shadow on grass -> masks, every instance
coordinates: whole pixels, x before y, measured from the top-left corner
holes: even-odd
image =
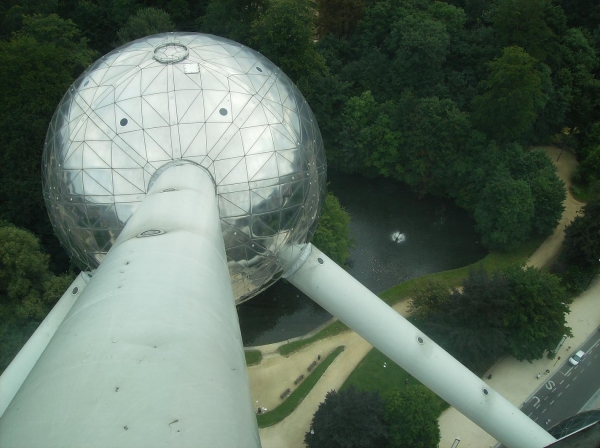
[[[409,385],[422,384],[374,347],[361,361],[345,381],[340,390],[344,390],[352,386],[359,390],[379,392],[380,396],[385,399],[391,392],[405,388]],[[438,403],[440,413],[449,407],[448,403],[436,396]]]

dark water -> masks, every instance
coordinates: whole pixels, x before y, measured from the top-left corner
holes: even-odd
[[[378,293],[400,282],[425,274],[458,268],[482,259],[488,253],[479,243],[474,227],[474,221],[463,211],[449,201],[429,196],[420,199],[405,186],[388,180],[366,178],[329,171],[328,176],[329,188],[338,198],[351,217],[350,229],[355,246],[351,253],[348,272],[373,292]],[[245,345],[260,345],[280,341],[307,333],[331,317],[328,313],[289,283],[280,281],[263,293],[239,306],[238,311],[242,333]]]

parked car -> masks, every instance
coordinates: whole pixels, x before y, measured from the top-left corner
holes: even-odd
[[[571,357],[569,359],[569,363],[574,366],[577,366],[582,359],[584,358],[585,354],[585,352],[581,350],[580,350]]]

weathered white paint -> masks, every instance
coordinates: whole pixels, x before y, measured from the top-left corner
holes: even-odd
[[[11,363],[0,376],[0,417],[1,417],[28,375],[69,311],[89,281],[89,273],[82,272],[72,283],[16,356]]]
[[[6,447],[255,447],[260,446],[238,321],[225,254],[213,181],[200,167],[185,165],[170,168],[160,175],[83,292],[75,303],[0,420],[0,446]],[[166,233],[160,235],[138,238],[142,232],[154,229]]]

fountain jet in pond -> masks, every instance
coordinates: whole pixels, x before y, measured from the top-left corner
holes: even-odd
[[[106,54],[81,75],[64,96],[50,124],[42,162],[44,198],[56,233],[75,262],[92,275],[80,276],[0,379],[0,446],[129,447],[173,446],[242,447],[260,446],[235,304],[250,298],[283,276],[508,447],[543,447],[555,439],[527,417],[309,243],[317,223],[325,195],[326,163],[322,140],[312,112],[298,89],[275,65],[255,51],[224,38],[194,33],[167,33],[139,39]]]

